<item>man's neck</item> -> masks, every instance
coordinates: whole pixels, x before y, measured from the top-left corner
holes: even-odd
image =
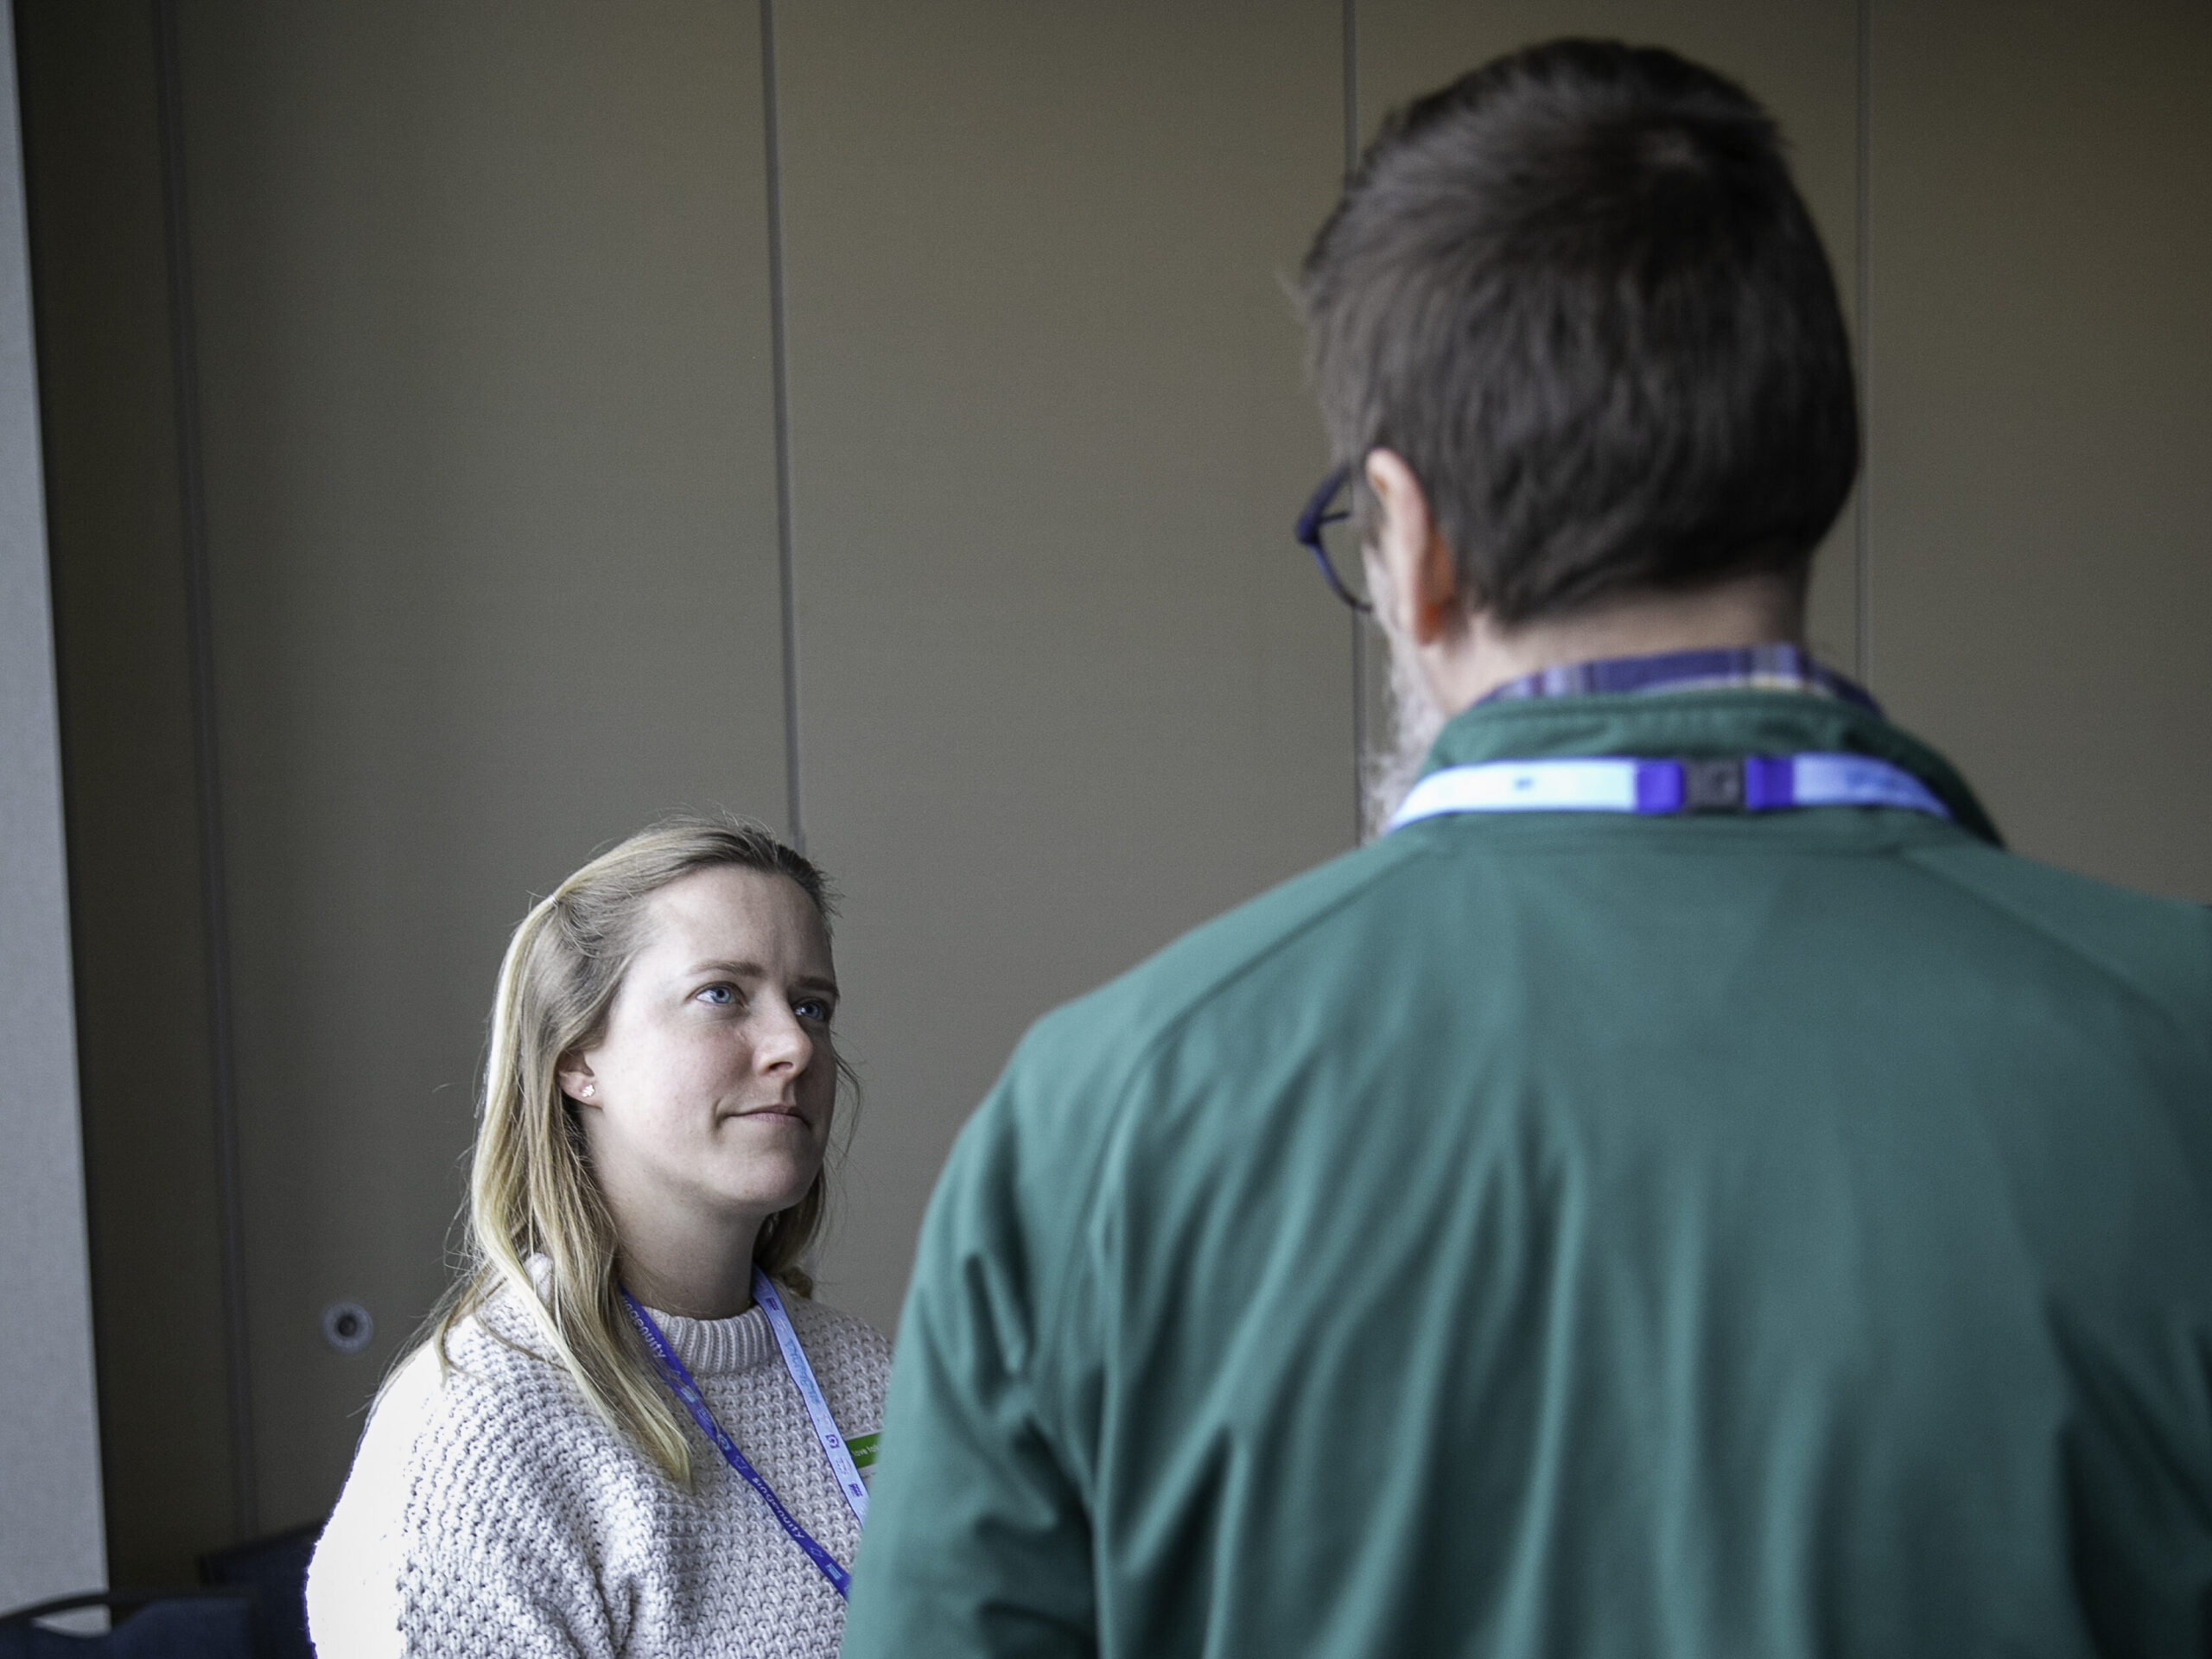
[[[1466,623],[1419,652],[1438,702],[1447,715],[1456,715],[1502,685],[1548,669],[1607,658],[1651,655],[1679,651],[1805,643],[1802,584],[1796,577],[1758,575],[1682,593],[1637,593],[1554,620],[1542,619],[1515,628],[1499,628],[1486,612],[1474,612]]]

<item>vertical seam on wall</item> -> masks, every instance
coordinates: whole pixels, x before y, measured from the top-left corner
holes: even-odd
[[[777,70],[773,0],[760,0],[776,481],[787,828],[791,845],[804,852],[800,749],[798,637],[796,601],[793,499]]]
[[[1352,698],[1352,766],[1354,845],[1364,841],[1366,834],[1365,792],[1367,729],[1368,641],[1365,620],[1356,612],[1351,615]],[[1358,138],[1357,0],[1341,0],[1342,114],[1342,168],[1344,183],[1348,186],[1358,162]]]
[[[154,0],[157,95],[177,442],[206,961],[220,1234],[221,1298],[232,1451],[233,1525],[241,1538],[258,1531],[243,1242],[243,1218],[232,1019],[226,880],[217,742],[210,561],[208,555],[182,130],[181,69],[174,0]]]
[[[1856,275],[1854,303],[1858,354],[1860,473],[1854,540],[1854,672],[1862,683],[1871,683],[1871,521],[1872,502],[1871,399],[1871,226],[1872,0],[1857,0],[1857,113]]]

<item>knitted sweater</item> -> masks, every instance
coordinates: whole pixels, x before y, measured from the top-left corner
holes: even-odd
[[[427,1347],[408,1361],[367,1425],[343,1493],[315,1554],[307,1590],[311,1632],[321,1659],[387,1659],[395,1656],[834,1656],[840,1643],[843,1602],[705,1437],[691,1432],[696,1490],[683,1492],[589,1408],[518,1307],[504,1294],[449,1335],[448,1373]],[[859,1535],[760,1309],[710,1322],[653,1313],[721,1424],[804,1527],[849,1569]],[[873,1327],[807,1299],[786,1297],[788,1311],[842,1432],[849,1439],[878,1430],[890,1347]]]

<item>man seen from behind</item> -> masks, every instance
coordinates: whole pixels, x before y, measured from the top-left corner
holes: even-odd
[[[1395,828],[1207,926],[1034,1028],[959,1141],[929,1214],[903,1325],[845,1651],[857,1659],[952,1656],[2139,1656],[2212,1652],[2212,917],[2011,856],[1965,780],[1804,646],[1807,571],[1859,465],[1851,358],[1829,268],[1766,115],[1733,85],[1665,52],[1562,41],[1494,62],[1393,117],[1317,238],[1303,275],[1316,380],[1394,671],[1402,766],[1381,786]]]

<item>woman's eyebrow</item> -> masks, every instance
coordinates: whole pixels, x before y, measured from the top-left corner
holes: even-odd
[[[682,977],[688,980],[706,974],[721,974],[735,978],[764,978],[768,971],[757,963],[747,960],[728,960],[716,959],[694,963]],[[804,974],[790,982],[794,988],[823,992],[834,996],[841,994],[835,978]]]
[[[748,960],[711,959],[695,963],[686,969],[682,976],[687,979],[710,973],[719,973],[738,977],[765,977],[766,970],[758,963]]]

